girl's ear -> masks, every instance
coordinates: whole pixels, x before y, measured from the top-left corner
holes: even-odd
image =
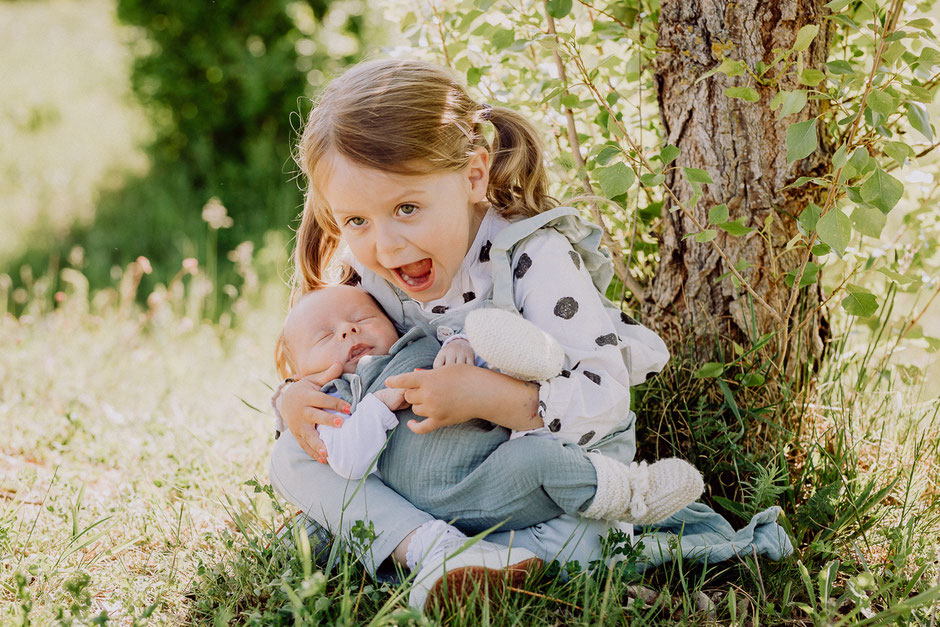
[[[470,202],[474,204],[485,201],[489,182],[489,153],[484,147],[478,147],[466,167],[466,172],[470,188]]]

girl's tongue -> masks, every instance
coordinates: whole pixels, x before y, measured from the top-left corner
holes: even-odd
[[[432,282],[432,262],[428,257],[419,261],[401,266],[395,269],[397,273],[402,280],[410,289],[410,291],[419,291],[429,288]]]

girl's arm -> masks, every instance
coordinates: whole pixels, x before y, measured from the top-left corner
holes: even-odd
[[[499,425],[516,430],[527,430],[541,427],[543,423],[538,414],[539,388],[537,384],[517,380],[513,378],[487,369],[465,364],[455,364],[429,370],[422,370],[390,377],[385,381],[388,388],[405,388],[405,400],[412,404],[413,412],[427,418],[421,422],[411,421],[407,424],[415,433],[426,433],[441,427],[466,421],[475,418],[482,418]]]
[[[629,376],[620,347],[621,339],[582,261],[565,237],[550,228],[536,233],[517,247],[513,261],[515,305],[526,319],[553,336],[565,351],[564,369],[560,375],[540,384],[538,411],[544,423],[557,437],[584,445],[599,439],[627,417],[630,409]]]

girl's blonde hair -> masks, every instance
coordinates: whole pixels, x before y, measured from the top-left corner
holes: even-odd
[[[308,182],[302,219],[295,242],[293,287],[296,295],[324,286],[328,267],[340,243],[340,230],[317,186],[318,176],[329,175],[322,170],[336,154],[364,167],[400,174],[420,174],[438,171],[461,171],[481,147],[491,154],[487,199],[504,217],[533,216],[557,204],[547,193],[547,180],[537,131],[522,115],[507,108],[486,106],[471,99],[460,82],[446,69],[423,61],[404,59],[384,59],[358,64],[330,84],[308,117],[295,157]],[[484,136],[483,126],[488,120],[495,129],[492,147]],[[356,279],[350,268],[344,268],[341,283]]]

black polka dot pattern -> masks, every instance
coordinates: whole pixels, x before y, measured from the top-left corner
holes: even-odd
[[[621,311],[620,317],[622,322],[626,324],[631,326],[640,324],[636,320],[627,314]]]
[[[476,297],[475,293],[472,291],[470,291],[463,294],[463,298],[465,303],[469,302],[475,299]]]
[[[479,261],[482,263],[490,261],[490,253],[492,242],[488,240],[481,248],[479,256]]]
[[[559,317],[564,319],[569,320],[578,312],[579,306],[578,302],[573,297],[563,297],[558,300],[554,308],[554,314]]]
[[[581,270],[581,259],[577,252],[572,250],[568,252],[577,270]]]
[[[547,407],[544,401],[539,401],[539,405],[538,412],[539,417],[544,418]]]
[[[583,446],[590,442],[595,435],[595,431],[589,431],[582,436],[579,441],[578,444]]]
[[[561,423],[559,419],[554,419],[548,426],[549,430],[552,432],[557,432],[559,431],[561,427]]]
[[[444,305],[437,305],[439,306],[434,306],[432,309],[432,313],[437,314],[441,314],[445,313],[448,309],[448,307]]]
[[[594,373],[587,370],[583,371],[584,376],[599,386],[601,383],[601,377]]]
[[[570,378],[571,373],[569,370],[563,369],[559,375],[565,378]]]
[[[531,268],[532,264],[531,258],[524,252],[520,257],[517,263],[516,267],[514,271],[514,275],[516,279],[521,279],[527,272]]]
[[[618,341],[617,335],[613,333],[610,333],[603,335],[596,338],[595,341],[598,346],[613,345],[617,345]]]

